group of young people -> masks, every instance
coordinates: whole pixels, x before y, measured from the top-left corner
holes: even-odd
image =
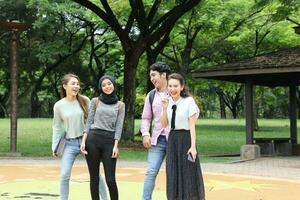
[[[150,200],[155,186],[155,181],[164,159],[166,157],[167,200],[205,200],[204,184],[196,144],[196,135],[195,124],[200,112],[197,105],[185,86],[184,79],[179,73],[170,73],[170,67],[164,63],[158,62],[150,66],[150,78],[155,88],[147,94],[142,115],[141,129],[144,147],[148,150],[148,166],[144,181],[142,200]],[[116,83],[114,77],[106,75],[100,78],[98,85],[100,95],[90,101],[87,97],[80,94],[80,82],[79,77],[73,74],[68,74],[63,77],[61,93],[62,99],[55,103],[54,108],[52,150],[53,156],[58,157],[54,151],[62,132],[66,132],[66,144],[61,159],[60,194],[60,200],[68,200],[69,192],[69,184],[72,167],[76,157],[81,153],[85,155],[90,176],[90,191],[92,200],[107,199],[106,188],[107,184],[111,200],[118,200],[118,189],[115,176],[116,168],[116,161],[119,153],[118,144],[121,137],[125,113],[125,104],[119,100],[116,94]],[[101,161],[103,164],[105,176],[105,182],[99,172]]]

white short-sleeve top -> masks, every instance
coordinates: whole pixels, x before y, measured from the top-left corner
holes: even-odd
[[[198,118],[200,111],[194,99],[191,97],[182,98],[182,97],[175,102],[174,101],[170,96],[169,101],[169,103],[167,109],[168,124],[171,128],[171,123],[172,111],[173,113],[172,107],[174,104],[178,107],[176,109],[175,126],[175,130],[179,130],[183,129],[186,130],[190,130],[189,123],[189,118],[195,114],[197,114],[196,117]]]

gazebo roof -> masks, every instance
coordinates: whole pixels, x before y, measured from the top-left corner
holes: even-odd
[[[232,63],[223,64],[210,68],[197,70],[193,72],[193,78],[202,78],[235,82],[244,83],[248,81],[252,81],[254,85],[275,86],[287,86],[293,84],[300,85],[300,45],[295,47],[281,50],[267,54],[262,55],[240,61]]]

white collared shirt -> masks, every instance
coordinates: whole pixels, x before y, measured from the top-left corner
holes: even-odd
[[[195,114],[197,114],[196,117],[198,118],[200,111],[193,97],[189,97],[183,98],[182,97],[175,102],[174,101],[170,96],[169,101],[169,102],[167,110],[168,121],[168,125],[171,126],[171,122],[172,112],[173,112],[172,107],[174,104],[178,107],[176,109],[175,126],[175,130],[179,130],[183,129],[186,130],[190,130],[189,123],[189,118]]]

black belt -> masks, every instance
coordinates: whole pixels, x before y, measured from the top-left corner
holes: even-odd
[[[80,137],[72,138],[66,138],[67,141],[71,141],[75,140],[82,139],[83,136],[78,136]]]
[[[191,130],[181,129],[173,129],[175,130],[171,130],[171,132],[189,132]]]

